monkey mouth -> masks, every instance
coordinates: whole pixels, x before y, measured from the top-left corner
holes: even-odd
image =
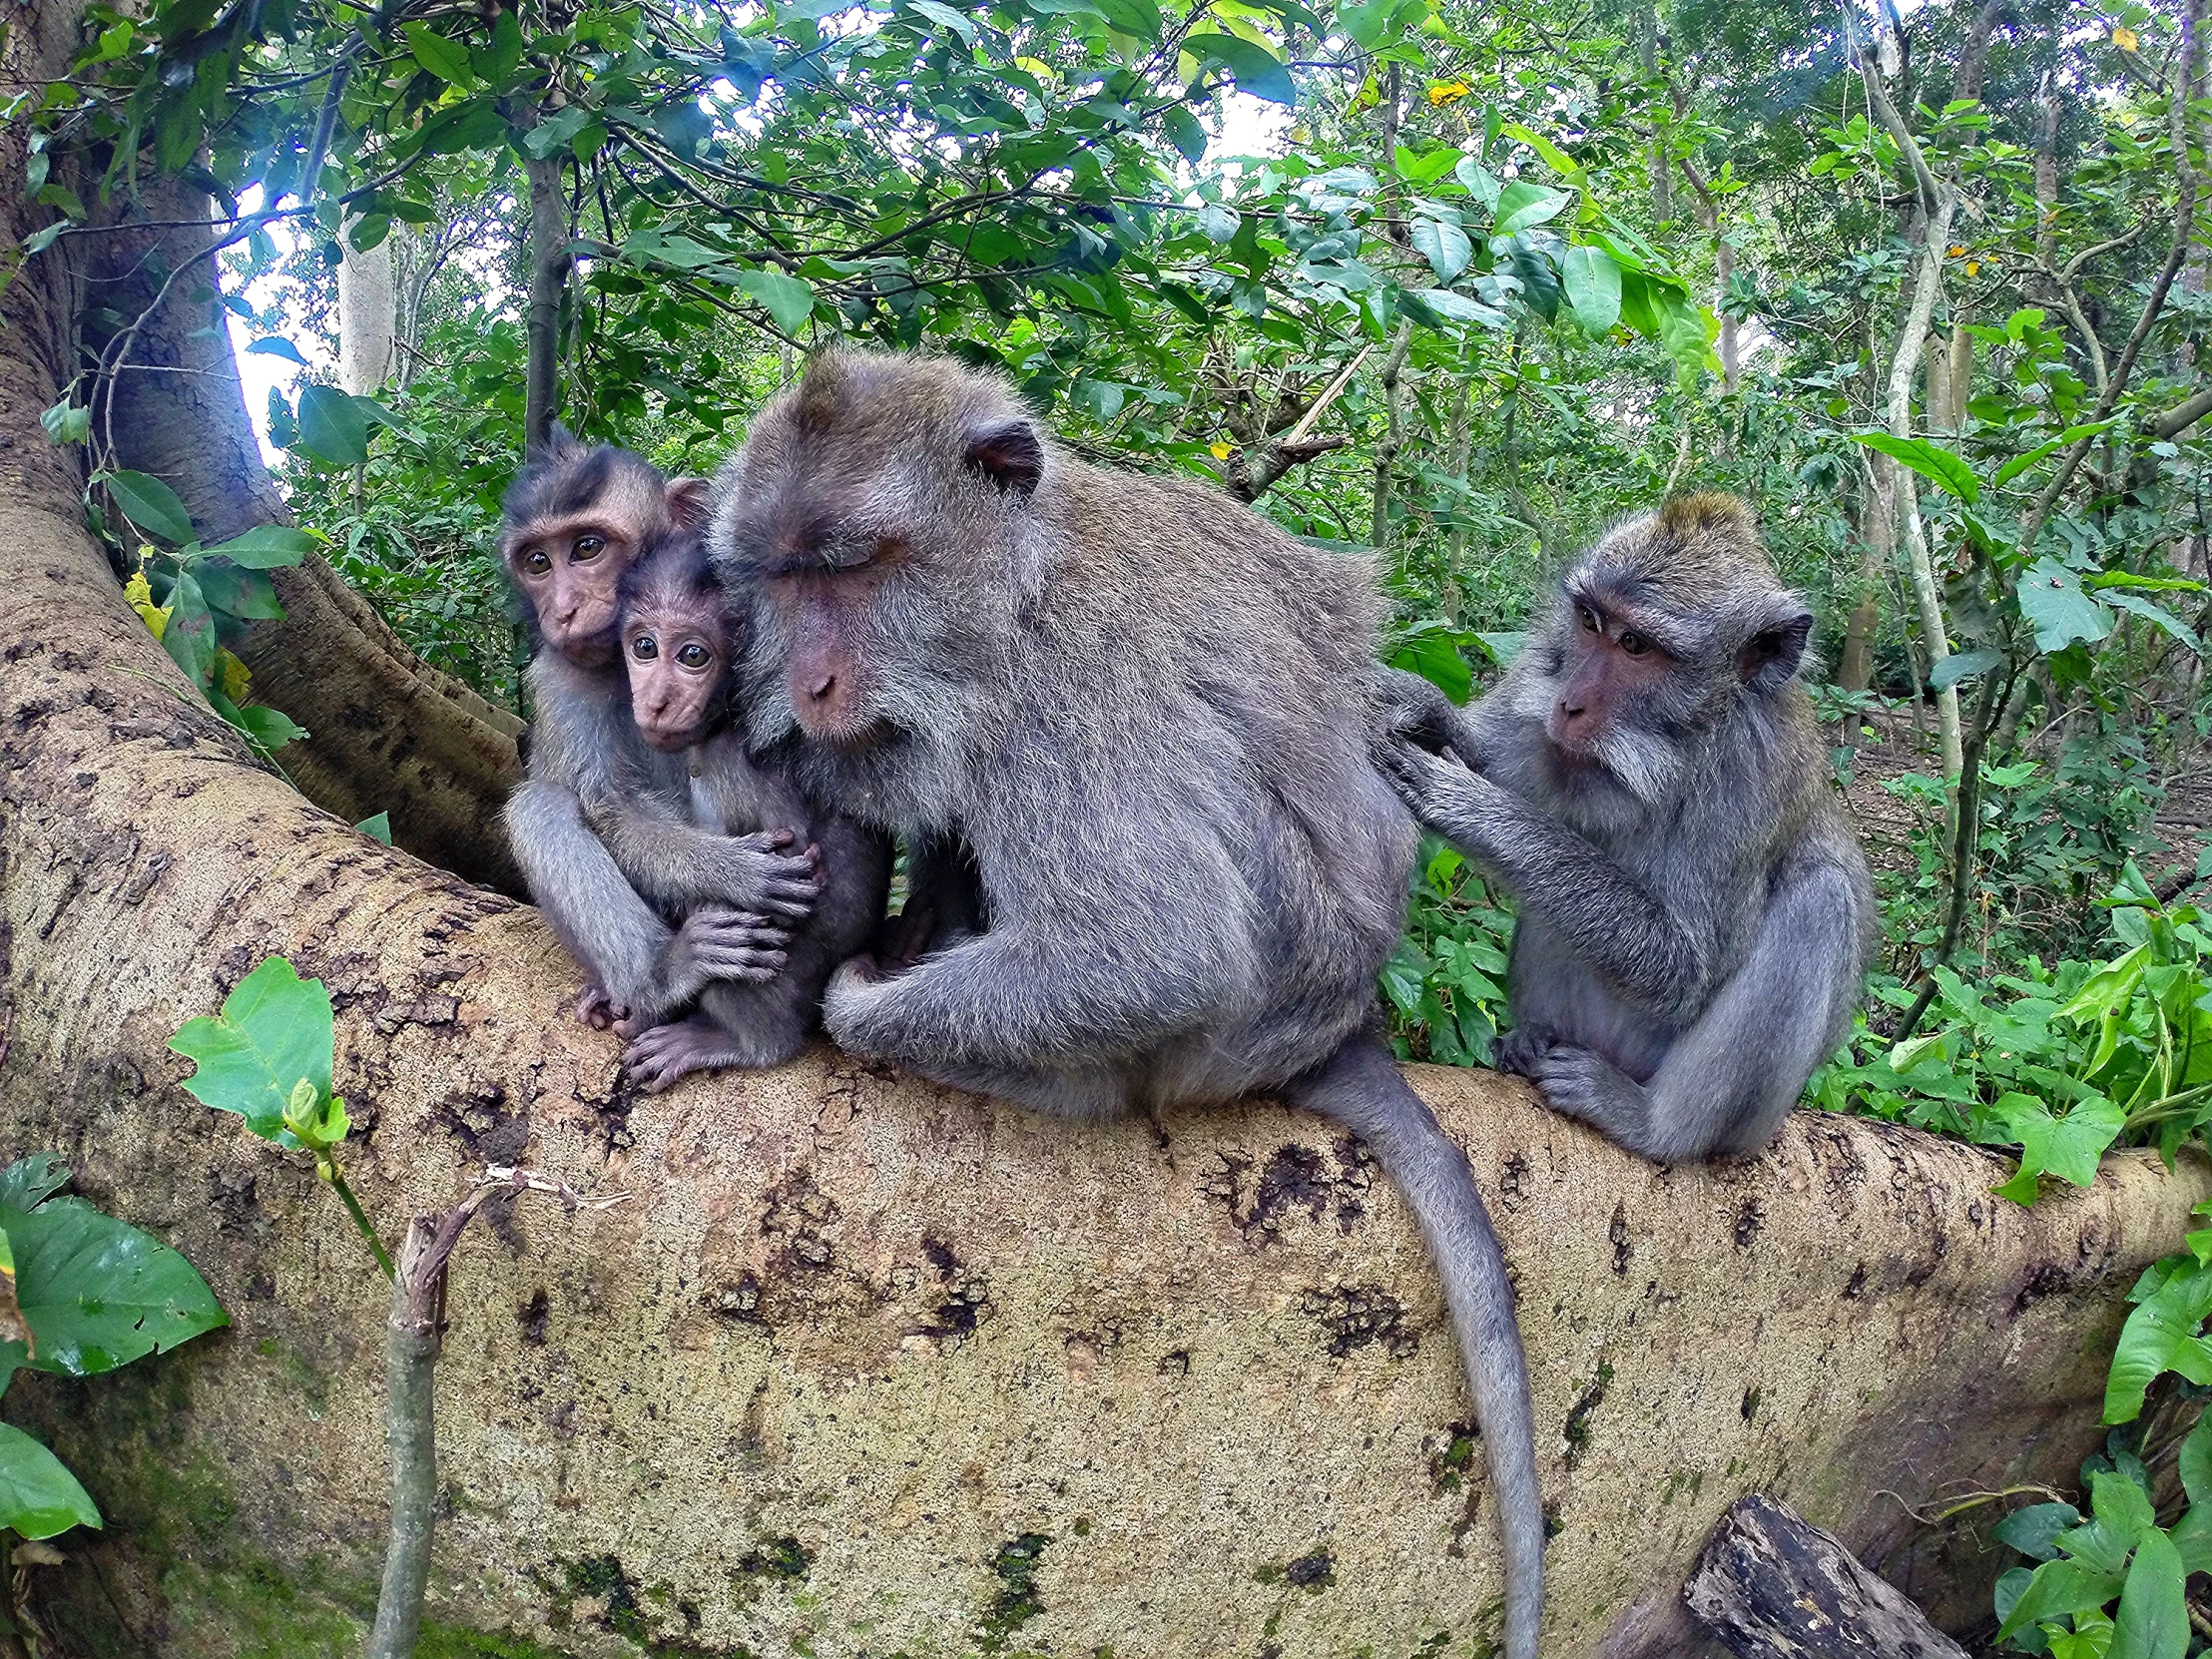
[[[692,747],[700,739],[702,728],[695,724],[682,727],[660,727],[650,726],[641,721],[637,724],[640,734],[649,747],[661,753],[676,753]]]

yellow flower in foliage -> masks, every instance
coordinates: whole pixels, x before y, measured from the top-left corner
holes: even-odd
[[[1947,250],[1947,257],[1956,258],[1963,256],[1966,251],[1962,245],[1952,245]]]
[[[162,640],[173,606],[155,606],[152,602],[149,582],[144,572],[140,571],[132,576],[125,589],[126,601],[136,610],[157,640]]]
[[[1450,82],[1431,82],[1427,89],[1427,98],[1432,107],[1440,107],[1469,96],[1470,88],[1462,81],[1454,80]]]
[[[1232,447],[1227,441],[1217,441],[1210,446],[1210,452],[1217,460],[1226,461],[1232,453]]]
[[[2115,24],[2112,29],[2111,38],[2114,45],[2123,52],[2134,55],[2139,49],[2139,38],[2134,31],[2122,25]]]
[[[1978,261],[1968,261],[1965,267],[1967,276],[1977,276],[1981,265]]]

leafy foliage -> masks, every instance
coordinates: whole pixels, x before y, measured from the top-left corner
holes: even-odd
[[[0,1265],[9,1286],[0,1321],[0,1392],[19,1369],[80,1377],[97,1376],[230,1323],[205,1282],[181,1255],[142,1232],[76,1198],[54,1196],[70,1173],[53,1155],[37,1154],[19,1160],[0,1174]],[[78,1481],[48,1448],[18,1428],[0,1423],[0,1524],[29,1539],[47,1538],[76,1525],[100,1526],[100,1512]]]

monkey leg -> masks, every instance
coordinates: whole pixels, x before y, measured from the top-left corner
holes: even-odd
[[[625,1050],[622,1064],[629,1077],[649,1094],[657,1094],[693,1071],[724,1069],[758,1069],[791,1060],[804,1046],[808,1029],[805,1022],[791,1019],[750,1021],[742,1027],[728,1026],[702,1009],[683,1020],[653,1027],[638,1035]]]
[[[1329,1060],[1283,1087],[1283,1096],[1340,1124],[1363,1139],[1411,1207],[1439,1272],[1472,1394],[1500,1522],[1505,1566],[1505,1653],[1508,1659],[1535,1659],[1541,1619],[1544,1524],[1536,1469],[1532,1406],[1512,1288],[1499,1246],[1465,1156],[1409,1086],[1382,1042],[1365,1035],[1352,1038]]]
[[[1666,1051],[1648,1085],[1640,1086],[1592,1050],[1572,1045],[1553,1047],[1530,1073],[1553,1108],[1589,1123],[1625,1149],[1660,1162],[1756,1151],[1769,1143],[1814,1070],[1835,1049],[1857,990],[1858,899],[1846,872],[1826,865],[1780,890],[1771,901],[1752,949],[1694,1023]]]

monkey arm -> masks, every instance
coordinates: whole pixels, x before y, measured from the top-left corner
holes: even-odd
[[[1709,946],[1595,845],[1469,769],[1402,742],[1381,754],[1384,772],[1422,824],[1502,878],[1524,905],[1540,913],[1618,993],[1660,1014],[1687,1017],[1703,1005],[1710,985]]]
[[[822,887],[813,861],[804,850],[787,850],[795,835],[782,826],[743,835],[717,834],[625,801],[593,801],[587,815],[618,868],[637,889],[680,909],[703,903],[719,903],[796,918],[808,914]]]
[[[535,902],[572,956],[594,976],[610,999],[632,1011],[661,1003],[662,964],[674,934],[631,885],[591,828],[574,793],[557,785],[532,781],[516,788],[503,815],[511,845]]]

